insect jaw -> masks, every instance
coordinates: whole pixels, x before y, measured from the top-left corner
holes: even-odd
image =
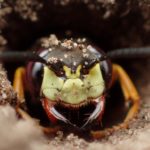
[[[82,103],[77,105],[67,104],[61,101],[53,102],[47,99],[46,98],[42,100],[42,103],[47,114],[50,120],[53,121],[53,118],[57,119],[55,120],[60,120],[66,123],[71,125],[72,126],[78,127],[82,129],[88,124],[92,122],[92,121],[98,119],[96,118],[101,119],[100,117],[102,116],[104,109],[105,100],[104,96],[101,96],[101,97],[94,99],[82,102]],[[88,115],[89,113],[88,118],[85,113],[83,118],[85,121],[80,127],[74,123],[64,115],[58,110],[57,109],[57,105],[61,105],[63,107],[68,109],[72,111],[73,109],[76,113],[77,112],[81,110],[86,108],[87,107],[93,107],[94,105],[94,108],[91,113],[87,111]]]
[[[48,100],[45,98],[46,99],[42,99],[42,105],[46,112],[49,119],[54,123],[55,123],[56,119],[60,120],[66,123],[70,122],[56,110],[55,107],[56,103]]]
[[[81,128],[81,129],[85,127],[88,123],[92,123],[91,122],[99,117],[99,119],[102,119],[100,117],[102,117],[102,114],[104,110],[105,100],[105,98],[103,97],[101,97],[94,100],[96,106],[94,111],[93,112],[88,118],[86,122],[85,122]]]
[[[69,120],[56,110],[56,107],[55,109],[56,102],[53,102],[46,99],[42,99],[42,105],[46,112],[49,119],[54,123],[55,123],[57,119],[62,121],[73,126],[76,126],[69,121]]]

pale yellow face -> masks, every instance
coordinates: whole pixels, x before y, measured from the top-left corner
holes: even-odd
[[[44,72],[42,84],[41,89],[42,94],[49,100],[51,101],[55,101],[60,100],[65,103],[74,105],[79,104],[89,99],[93,99],[99,97],[103,94],[104,88],[105,88],[101,70],[100,68],[100,64],[98,63],[94,65],[86,76],[85,74],[83,79],[80,79],[80,75],[81,65],[78,66],[75,73],[72,73],[70,68],[69,68],[66,66],[63,68],[65,72],[66,78],[65,80],[64,80],[56,75],[52,70],[45,66],[44,68]]]

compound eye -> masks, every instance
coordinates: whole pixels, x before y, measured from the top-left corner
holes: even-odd
[[[108,89],[109,89],[111,85],[112,73],[112,69],[111,62],[109,60],[105,60],[106,61],[102,61],[100,64],[103,77],[105,81],[106,87]]]
[[[33,95],[38,95],[40,92],[41,85],[42,81],[43,71],[43,64],[41,63],[37,63],[39,62],[35,63],[32,62],[27,65],[26,78],[28,82],[27,81],[27,86],[32,96]]]
[[[43,64],[42,63],[38,63],[38,62],[34,64],[32,70],[31,69],[32,75],[32,77],[35,81],[40,82],[42,81],[43,68]]]

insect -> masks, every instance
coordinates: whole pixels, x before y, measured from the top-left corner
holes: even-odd
[[[130,49],[116,50],[111,52],[105,53],[100,49],[86,40],[87,39],[80,39],[58,40],[56,37],[55,40],[46,46],[42,46],[35,52],[27,51],[29,52],[12,52],[8,51],[4,53],[0,53],[0,60],[5,61],[26,61],[28,62],[26,67],[20,67],[15,71],[13,86],[18,95],[18,103],[17,110],[25,119],[27,115],[20,107],[25,101],[25,91],[29,92],[30,102],[33,104],[40,103],[50,122],[54,125],[58,120],[72,126],[76,126],[81,129],[85,128],[94,121],[100,122],[103,116],[103,113],[105,109],[105,103],[108,90],[113,86],[114,82],[119,81],[124,97],[125,101],[131,101],[132,106],[130,108],[123,123],[119,124],[118,126],[101,131],[91,131],[90,135],[94,138],[99,138],[106,135],[109,130],[110,133],[119,128],[124,128],[128,126],[128,121],[135,117],[139,109],[140,103],[140,97],[131,79],[122,67],[116,64],[112,64],[110,60],[116,58],[148,57],[150,54],[149,48]],[[50,128],[42,128],[46,131],[54,132],[54,130]],[[80,111],[80,115],[77,116]]]

